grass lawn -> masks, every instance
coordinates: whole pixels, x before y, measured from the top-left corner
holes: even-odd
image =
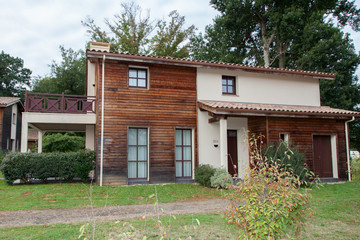
[[[181,215],[169,217],[164,217],[160,218],[161,224],[158,223],[156,218],[154,219],[124,221],[101,223],[96,223],[95,233],[96,235],[95,239],[143,239],[145,235],[150,239],[159,239],[165,233],[165,239],[189,239],[189,235],[193,239],[236,239],[237,233],[236,229],[227,223],[225,219],[218,214],[203,214],[199,215]],[[79,235],[79,230],[83,224],[74,224],[70,225],[60,224],[55,225],[26,227],[16,228],[0,229],[0,239],[73,239],[77,239]],[[87,226],[85,235],[87,239],[92,239],[92,226]],[[128,238],[123,237],[124,232],[128,232]],[[198,224],[197,220],[199,221],[200,225]]]
[[[18,210],[37,209],[60,208],[71,208],[86,207],[90,206],[89,196],[91,184],[75,183],[41,184],[23,185],[17,185],[9,186],[0,180],[0,210]],[[158,200],[161,203],[180,201],[188,201],[202,199],[216,198],[221,196],[221,192],[214,189],[211,189],[196,185],[188,184],[169,184],[167,185],[146,185],[115,187],[108,186],[100,187],[97,185],[92,185],[93,189],[92,197],[94,206],[140,204],[153,203],[153,199],[147,198],[154,193],[157,188]]]
[[[354,181],[341,184],[327,184],[317,189],[315,188],[312,192],[312,196],[311,204],[314,214],[311,218],[309,217],[305,226],[305,231],[303,231],[298,235],[294,234],[293,232],[289,234],[290,239],[355,239],[360,239],[360,181]]]

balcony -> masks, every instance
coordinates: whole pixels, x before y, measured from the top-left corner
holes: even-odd
[[[36,93],[26,92],[25,97],[25,112],[51,113],[63,113],[78,114],[95,113],[96,96],[67,95],[63,94],[56,94]]]

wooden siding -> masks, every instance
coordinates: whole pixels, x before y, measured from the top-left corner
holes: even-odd
[[[268,142],[275,142],[280,140],[280,133],[285,133],[289,134],[289,139],[293,145],[297,146],[300,151],[305,153],[308,165],[313,172],[313,135],[337,135],[337,147],[338,167],[339,179],[346,179],[347,177],[346,171],[347,171],[346,145],[345,140],[345,128],[344,126],[345,120],[327,119],[316,119],[308,118],[304,119],[296,118],[268,118]]]
[[[103,185],[117,185],[128,184],[127,173],[127,136],[129,127],[148,127],[149,141],[149,183],[160,183],[175,182],[175,127],[195,129],[195,165],[198,165],[197,154],[196,107],[196,69],[192,68],[152,64],[137,65],[133,63],[112,61],[105,61],[105,95],[104,138],[104,172]],[[149,76],[148,89],[128,88],[128,70],[129,66],[149,67]],[[98,167],[100,152],[101,114],[101,63],[98,63],[96,69],[96,85],[98,100],[97,139]],[[96,175],[99,177],[99,167]]]
[[[2,136],[3,122],[3,108],[0,108],[0,147],[2,150],[2,141],[3,143]]]
[[[6,151],[7,151],[11,149],[11,138],[12,112],[12,107],[10,106],[6,108],[3,108],[2,115],[2,135],[1,133],[2,141],[1,148]]]
[[[339,179],[347,179],[347,173],[346,175],[347,167],[346,149],[345,136],[345,120],[327,119],[303,118],[266,117],[248,117],[248,128],[250,133],[265,135],[264,144],[280,141],[280,134],[284,133],[289,135],[289,139],[293,145],[295,145],[300,151],[304,153],[310,170],[314,171],[313,166],[313,135],[336,135],[337,139],[336,146],[337,146],[338,168]]]

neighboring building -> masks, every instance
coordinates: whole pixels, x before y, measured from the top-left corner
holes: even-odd
[[[23,111],[23,107],[21,103],[20,98],[12,97],[0,97],[0,146],[1,150],[6,151],[11,151],[20,150],[21,125],[21,112]]]
[[[127,54],[109,52],[109,44],[93,43],[87,53],[87,77],[86,81],[87,95],[83,100],[70,99],[70,96],[56,96],[50,104],[45,104],[46,98],[33,96],[27,100],[24,124],[37,128],[42,131],[71,125],[86,132],[87,145],[97,150],[97,160],[96,179],[100,185],[117,185],[145,183],[191,182],[194,178],[194,168],[200,164],[210,164],[216,167],[226,168],[232,175],[243,177],[249,167],[248,132],[263,135],[265,144],[281,140],[290,141],[304,152],[311,170],[322,178],[339,179],[347,179],[346,122],[355,117],[359,117],[360,113],[320,106],[320,96],[319,79],[335,80],[335,75],[323,73],[284,69],[257,67],[242,65]],[[77,112],[66,110],[70,104],[60,105],[67,98],[77,104]],[[67,122],[51,124],[50,118],[55,119],[55,115]],[[54,113],[45,113],[41,106],[56,106],[49,109]],[[79,123],[81,118],[92,119],[87,122]]]

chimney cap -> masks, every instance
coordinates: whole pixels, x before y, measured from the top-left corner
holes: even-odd
[[[100,42],[90,42],[89,45],[90,50],[101,51],[110,52],[110,48],[111,44],[110,43]]]

